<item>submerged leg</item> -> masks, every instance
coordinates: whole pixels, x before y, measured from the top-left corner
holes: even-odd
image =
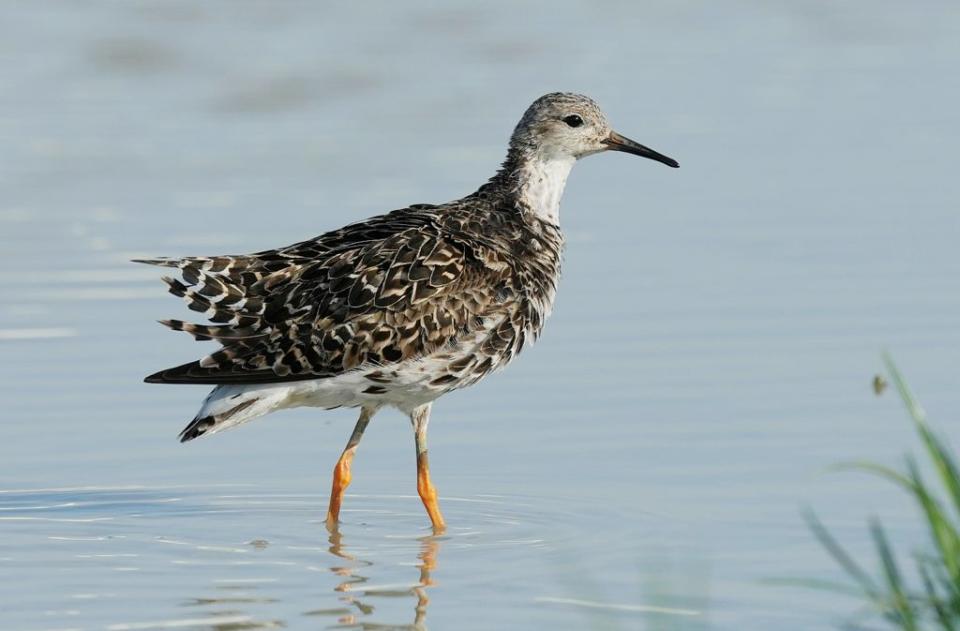
[[[426,439],[431,404],[427,404],[414,409],[410,416],[414,428],[415,434],[417,461],[417,483],[418,493],[425,507],[435,532],[442,532],[446,527],[437,502],[437,492],[430,479]]]
[[[335,527],[339,519],[339,513],[344,492],[351,480],[350,466],[355,452],[365,430],[376,409],[364,407],[356,424],[352,434],[341,456],[334,467],[332,488],[326,521],[328,527]]]

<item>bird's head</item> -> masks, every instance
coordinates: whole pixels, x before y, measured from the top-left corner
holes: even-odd
[[[527,155],[547,161],[558,160],[574,160],[593,154],[610,150],[629,153],[658,161],[675,168],[679,166],[676,161],[613,131],[605,116],[597,104],[589,97],[571,93],[550,93],[539,98],[529,107],[511,136],[511,147]]]

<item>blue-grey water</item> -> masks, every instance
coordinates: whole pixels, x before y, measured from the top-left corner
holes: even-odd
[[[872,459],[891,464],[916,444],[896,396],[870,391],[882,347],[892,350],[937,424],[950,433],[960,405],[960,276],[957,157],[960,128],[960,10],[951,2],[392,3],[234,2],[6,2],[0,6],[0,623],[3,630],[309,628],[803,630],[835,628],[863,614],[858,600],[769,581],[778,578],[842,578],[800,519],[801,506],[811,505],[844,543],[874,567],[865,518],[878,513],[905,551],[926,537],[911,506],[880,480],[824,471],[837,460]],[[352,411],[291,410],[209,439],[180,446],[175,436],[194,413],[206,389],[142,385],[144,374],[198,357],[206,348],[153,322],[189,314],[158,282],[159,271],[126,262],[136,256],[237,253],[281,246],[408,203],[443,201],[470,192],[496,169],[512,126],[532,99],[553,89],[581,91],[597,98],[621,132],[680,160],[679,171],[621,154],[592,157],[575,168],[560,212],[569,240],[558,304],[541,342],[506,371],[436,404],[430,437],[432,469],[450,529],[434,539],[415,491],[413,439],[406,419],[389,411],[373,420],[358,453],[338,535],[322,525],[332,467],[355,422]]]

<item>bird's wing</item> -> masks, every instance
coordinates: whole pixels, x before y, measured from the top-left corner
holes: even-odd
[[[509,281],[504,265],[488,265],[462,240],[444,231],[425,208],[416,207],[368,220],[283,249],[242,256],[207,257],[143,261],[178,268],[183,280],[165,278],[170,292],[183,298],[192,310],[202,312],[213,324],[192,324],[176,320],[163,321],[168,327],[192,333],[197,339],[216,339],[224,347],[202,359],[147,376],[148,383],[262,383],[329,377],[363,366],[384,366],[428,355],[481,326],[483,319],[503,310],[494,288]]]

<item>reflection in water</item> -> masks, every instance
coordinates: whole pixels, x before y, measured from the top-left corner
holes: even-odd
[[[345,550],[343,538],[338,526],[333,526],[329,535],[329,552],[348,563],[344,564],[336,563],[329,568],[333,573],[345,579],[335,587],[334,591],[343,593],[339,600],[353,608],[307,612],[313,615],[345,614],[338,619],[340,628],[375,629],[426,629],[425,621],[429,600],[426,589],[434,584],[432,576],[440,546],[440,540],[435,534],[420,538],[421,545],[418,555],[419,580],[413,584],[386,584],[376,585],[368,583],[369,577],[359,572],[374,566],[373,562],[359,558]],[[400,597],[413,596],[416,600],[413,623],[407,625],[399,625],[376,623],[361,619],[374,613],[375,607],[365,599],[372,596],[387,597]]]
[[[86,487],[37,490],[0,490],[0,567],[42,587],[42,606],[22,614],[20,624],[3,628],[44,628],[57,615],[60,622],[91,621],[116,631],[184,627],[213,630],[300,628],[305,620],[344,629],[424,629],[441,546],[446,546],[445,606],[462,606],[457,597],[460,574],[450,574],[458,567],[471,567],[470,578],[480,593],[487,584],[500,588],[497,559],[520,563],[557,558],[558,551],[580,551],[554,567],[545,581],[533,582],[538,592],[516,596],[509,607],[536,607],[533,617],[561,623],[579,616],[614,627],[625,619],[642,615],[663,628],[709,629],[707,590],[698,591],[696,577],[708,574],[697,566],[671,582],[670,566],[647,562],[640,575],[650,574],[653,583],[645,588],[648,603],[636,603],[635,596],[594,577],[592,566],[579,565],[605,549],[591,540],[576,540],[576,531],[568,526],[572,512],[585,506],[564,500],[551,505],[542,497],[536,511],[524,511],[525,497],[447,497],[452,516],[469,527],[456,527],[443,536],[418,534],[422,516],[396,508],[415,499],[404,496],[353,497],[360,510],[385,517],[347,531],[322,531],[317,519],[318,496],[251,492],[224,494],[216,490]],[[126,608],[119,602],[127,596],[113,581],[120,571],[129,581],[150,579],[151,601]],[[49,566],[57,568],[64,588],[51,590]],[[38,568],[33,560],[42,555],[50,562]],[[444,615],[434,607],[434,625]],[[592,515],[604,515],[594,505],[589,506]],[[93,585],[79,591],[79,581]],[[519,628],[545,628],[535,624]]]

